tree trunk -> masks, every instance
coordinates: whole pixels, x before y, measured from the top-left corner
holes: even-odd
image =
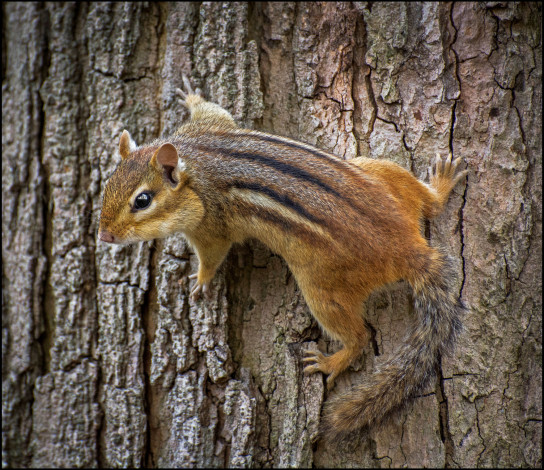
[[[129,467],[461,466],[541,466],[542,333],[542,244],[541,5],[536,3],[79,3],[22,3],[3,3],[2,72],[2,181],[3,185],[2,466]],[[322,375],[303,376],[301,358],[304,349],[336,350],[340,346],[321,333],[284,261],[255,240],[234,248],[216,276],[210,300],[191,302],[187,276],[197,270],[197,260],[181,236],[128,246],[112,246],[96,242],[102,190],[120,158],[116,151],[120,134],[126,127],[139,145],[173,131],[188,115],[174,94],[184,72],[206,97],[229,110],[241,125],[306,141],[348,160],[359,155],[393,160],[425,179],[430,160],[437,152],[462,157],[470,169],[467,184],[457,185],[442,215],[426,225],[426,235],[456,258],[459,293],[470,309],[465,319],[465,330],[452,357],[443,357],[436,378],[427,391],[389,423],[356,434],[350,444],[326,445],[316,438],[323,402],[373,371],[378,362],[396,352],[413,320],[410,292],[402,282],[371,296],[367,303],[373,343],[327,393]]]

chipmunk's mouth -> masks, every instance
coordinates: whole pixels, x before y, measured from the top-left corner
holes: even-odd
[[[123,241],[109,232],[105,230],[100,230],[98,234],[98,236],[99,240],[108,243],[116,244],[120,244],[124,242]]]
[[[133,227],[129,229],[124,231],[121,235],[117,235],[106,229],[99,228],[98,235],[98,239],[103,242],[114,244],[118,244],[123,245],[142,242],[149,241],[159,237],[146,233],[142,233]]]
[[[141,239],[133,237],[129,237],[125,236],[121,237],[117,236],[106,230],[99,230],[98,235],[99,240],[107,243],[116,244],[128,244],[142,241]]]

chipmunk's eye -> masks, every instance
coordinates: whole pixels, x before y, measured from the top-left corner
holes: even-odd
[[[134,209],[144,209],[148,207],[151,203],[152,199],[152,194],[151,194],[147,192],[142,192],[142,193],[138,195],[135,199],[134,204]]]

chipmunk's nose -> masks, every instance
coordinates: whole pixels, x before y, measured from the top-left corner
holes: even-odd
[[[110,233],[106,231],[100,231],[99,234],[99,239],[102,241],[109,243],[115,243],[115,239],[113,235]]]

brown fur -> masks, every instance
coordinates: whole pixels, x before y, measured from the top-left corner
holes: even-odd
[[[293,273],[314,316],[329,334],[343,343],[344,348],[330,357],[308,352],[306,373],[321,372],[328,374],[328,386],[358,356],[369,340],[362,307],[365,298],[378,287],[404,278],[414,287],[421,321],[397,359],[391,360],[354,392],[336,400],[327,407],[324,428],[328,434],[345,432],[375,422],[416,392],[431,374],[439,353],[454,338],[461,309],[453,290],[454,274],[448,261],[429,245],[420,232],[422,217],[431,217],[440,212],[452,188],[465,173],[454,175],[458,160],[437,161],[430,186],[419,181],[409,172],[391,162],[360,158],[347,162],[314,147],[281,137],[238,128],[225,110],[190,93],[185,99],[193,118],[168,139],[160,139],[127,155],[130,139],[125,130],[119,144],[123,160],[106,186],[99,230],[100,239],[121,243],[165,237],[181,231],[195,249],[200,261],[197,283],[191,294],[195,297],[212,278],[234,242],[255,237],[284,257]],[[143,190],[153,195],[153,205],[143,210],[134,209],[134,198]]]

